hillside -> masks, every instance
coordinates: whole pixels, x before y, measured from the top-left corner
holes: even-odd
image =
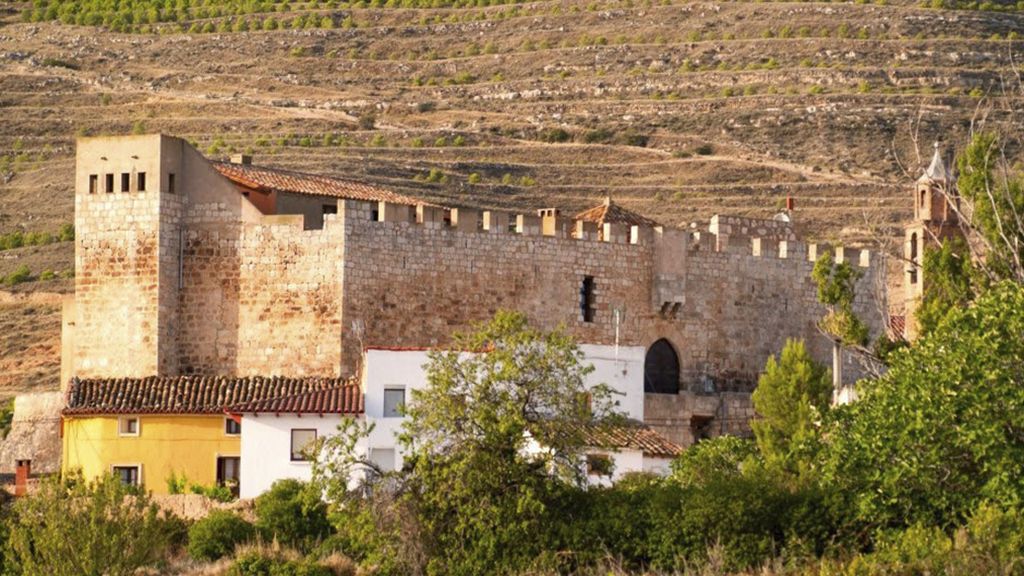
[[[41,0],[35,4],[6,3],[0,10],[0,232],[56,235],[73,217],[72,177],[75,136],[160,131],[187,137],[214,159],[242,150],[255,154],[254,162],[366,180],[441,203],[519,210],[555,205],[569,212],[594,204],[606,195],[667,225],[687,224],[719,212],[767,217],[792,195],[803,232],[813,238],[857,244],[893,236],[910,211],[905,189],[921,164],[914,138],[927,158],[934,139],[961,145],[973,121],[1019,127],[1010,111],[1021,104],[1011,63],[1023,50],[1024,17],[1012,6],[983,5],[984,10],[943,10],[900,1],[871,4],[836,3],[559,0],[482,7],[424,2],[199,2],[125,1],[120,14],[106,11],[102,0]],[[30,282],[15,284],[16,291],[68,291],[73,263],[72,244],[67,241],[0,251],[0,278],[27,271]]]

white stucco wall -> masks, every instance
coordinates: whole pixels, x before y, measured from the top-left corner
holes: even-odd
[[[291,462],[291,429],[316,429],[317,438],[337,434],[337,428],[343,417],[339,415],[302,415],[244,414],[242,419],[239,493],[241,498],[254,498],[270,488],[274,481],[286,478],[293,478],[305,481],[311,480],[312,466],[309,461]]]

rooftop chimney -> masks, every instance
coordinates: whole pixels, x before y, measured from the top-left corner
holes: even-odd
[[[252,156],[248,154],[237,153],[230,156],[230,162],[233,164],[248,165],[252,165]]]

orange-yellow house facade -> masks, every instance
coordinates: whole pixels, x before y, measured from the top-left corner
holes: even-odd
[[[236,483],[240,454],[239,426],[231,418],[223,415],[159,414],[124,414],[120,415],[69,415],[64,417],[62,470],[66,473],[78,471],[91,480],[109,472],[132,484],[139,484],[155,494],[168,494],[170,478],[184,479],[191,485],[211,486]]]
[[[255,405],[289,407],[289,399],[307,398],[316,391],[331,391],[344,387],[345,382],[337,378],[249,378],[181,376],[164,377],[105,379],[72,379],[68,390],[62,425],[62,471],[65,475],[78,472],[90,480],[111,473],[127,484],[138,485],[155,494],[171,493],[171,479],[193,486],[212,487],[216,485],[239,488],[241,413]],[[358,388],[350,396],[359,397]]]

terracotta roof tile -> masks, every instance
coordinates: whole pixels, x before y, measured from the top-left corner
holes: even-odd
[[[363,395],[359,383],[351,382],[338,387],[315,390],[284,396],[265,398],[237,404],[229,408],[232,412],[261,413],[322,414],[358,414],[363,413]]]
[[[643,424],[635,423],[629,423],[620,425],[580,425],[586,444],[594,448],[641,450],[646,456],[673,458],[677,456],[683,451],[682,447],[672,442],[659,433]]]
[[[385,201],[398,204],[413,205],[424,203],[423,201],[385,189],[362,183],[325,176],[280,169],[225,162],[213,161],[212,166],[224,176],[236,184],[251,189],[266,192],[274,191],[291,193],[333,197],[366,201]]]
[[[576,220],[580,220],[597,223],[599,226],[605,223],[614,223],[630,225],[649,226],[659,226],[657,222],[620,206],[612,201],[610,197],[607,197],[604,203],[579,213],[575,217]]]
[[[358,387],[340,378],[227,377],[179,376],[166,377],[95,379],[74,379],[69,387],[66,406],[63,413],[67,415],[136,414],[216,414],[235,406],[276,400],[281,408],[296,406],[304,408],[315,406],[323,408],[322,413],[362,413],[362,395],[350,389]],[[307,399],[299,399],[304,395],[312,395]]]

